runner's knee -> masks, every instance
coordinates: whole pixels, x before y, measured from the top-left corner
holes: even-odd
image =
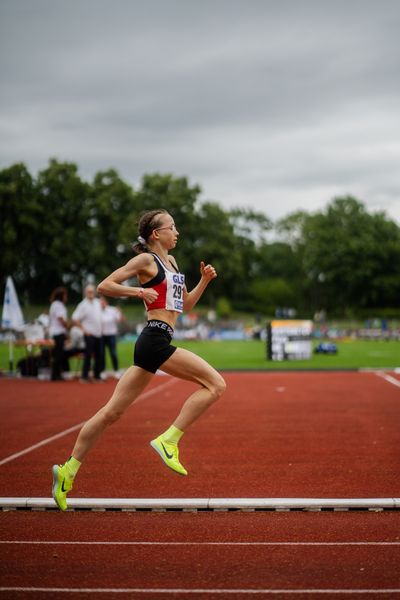
[[[102,415],[104,424],[105,425],[107,426],[112,424],[118,420],[122,415],[124,411],[116,408],[105,408]]]
[[[223,377],[219,375],[219,379],[217,387],[218,397],[220,397],[225,391],[227,386],[225,381]]]
[[[217,375],[210,384],[209,389],[211,393],[212,399],[213,402],[217,400],[224,392],[226,389],[226,383],[222,376],[221,377],[218,373]]]

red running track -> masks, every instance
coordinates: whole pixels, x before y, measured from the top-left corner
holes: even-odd
[[[1,535],[0,598],[79,598],[248,597],[251,591],[283,598],[357,596],[400,598],[400,516],[398,512],[364,513],[43,513],[19,512],[0,512]],[[224,398],[188,431],[181,442],[181,457],[190,474],[183,479],[166,469],[147,443],[168,426],[193,385],[163,377],[156,378],[150,389],[165,386],[136,404],[104,436],[88,458],[78,478],[74,496],[87,497],[399,497],[399,443],[400,389],[372,373],[251,373],[226,375],[228,390]],[[2,433],[0,445],[0,460],[65,430],[89,417],[111,395],[113,384],[43,383],[0,380]],[[66,459],[76,436],[76,431],[0,465],[1,496],[49,496],[51,485],[50,466]],[[75,591],[87,587],[92,593]]]
[[[248,598],[252,591],[283,598],[361,597],[357,590],[364,590],[362,597],[400,598],[400,531],[398,514],[393,512],[369,513],[276,513],[63,513],[2,512],[0,516],[0,538],[8,543],[0,545],[3,556],[0,567],[1,582],[0,597],[9,600],[24,598],[35,600],[46,598],[102,598],[108,599],[135,598]],[[91,594],[74,591],[83,588],[98,590]],[[23,586],[31,591],[17,592],[9,589]],[[104,591],[119,588],[119,594]],[[37,588],[45,588],[53,590],[45,593]],[[197,589],[204,590],[197,595],[192,592]],[[29,543],[15,544],[13,540]]]
[[[400,497],[400,427],[400,389],[372,373],[259,373],[233,374],[227,373],[228,391],[184,436],[180,445],[182,462],[190,472],[188,477],[180,477],[166,469],[148,442],[170,424],[186,397],[195,386],[189,383],[158,376],[151,387],[165,386],[132,406],[118,423],[108,430],[88,457],[76,481],[74,495],[81,497],[238,497]],[[0,380],[0,421],[3,431],[0,444],[0,460],[87,419],[109,398],[115,384],[43,383]],[[1,496],[50,496],[50,469],[52,464],[64,461],[69,455],[77,435],[75,431],[16,459],[0,466]],[[104,472],[111,475],[104,481]]]

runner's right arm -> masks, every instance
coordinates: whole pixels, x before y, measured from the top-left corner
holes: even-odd
[[[128,286],[121,284],[133,277],[137,277],[139,273],[146,272],[154,262],[153,258],[148,253],[143,253],[128,261],[124,266],[117,269],[105,278],[97,287],[97,291],[101,294],[112,297],[137,297],[142,299],[149,303],[154,302],[159,294],[152,288],[145,288]]]

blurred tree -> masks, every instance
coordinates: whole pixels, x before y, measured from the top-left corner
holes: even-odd
[[[267,232],[271,231],[273,227],[272,221],[263,213],[245,208],[236,208],[229,211],[230,220],[234,228],[235,237],[236,236],[252,240],[259,245],[266,242],[266,236]]]
[[[0,171],[0,245],[1,249],[0,256],[0,272],[1,284],[5,283],[6,276],[11,275],[16,283],[19,293],[28,291],[31,280],[35,275],[35,265],[32,254],[32,250],[37,243],[41,230],[41,211],[36,194],[33,180],[24,164],[20,163]]]
[[[35,270],[31,290],[31,299],[44,301],[53,287],[63,283],[78,294],[91,270],[91,263],[90,258],[93,248],[93,226],[90,222],[89,185],[79,178],[77,165],[68,162],[62,163],[52,158],[47,168],[37,174],[36,192],[40,207],[40,231],[35,244],[31,249],[35,260]]]
[[[364,300],[363,305],[370,307],[395,307],[399,305],[400,291],[400,227],[383,213],[377,213],[371,216],[370,229],[368,237],[370,241],[366,258],[368,262],[368,271],[371,275],[364,291]]]
[[[301,278],[301,266],[296,253],[290,245],[281,241],[275,241],[268,244],[263,244],[259,250],[259,276],[264,277],[279,277],[291,281]]]
[[[310,305],[314,308],[322,307],[341,312],[352,308],[381,306],[393,302],[400,292],[400,228],[383,213],[369,214],[362,203],[352,197],[335,198],[325,210],[313,214],[297,213],[284,220],[283,225],[290,234],[293,248],[300,258],[305,276]]]
[[[234,248],[236,265],[235,270],[235,274],[230,291],[230,296],[238,309],[249,311],[258,311],[257,300],[253,297],[247,284],[260,276],[261,268],[260,262],[261,258],[260,253],[260,249],[266,242],[267,233],[272,229],[272,223],[270,219],[262,213],[251,210],[253,209],[237,208],[229,211],[229,218],[233,228],[232,248]]]
[[[122,180],[114,169],[96,173],[90,189],[90,198],[88,203],[90,208],[90,221],[92,245],[88,263],[88,267],[96,276],[99,281],[119,266],[125,261],[129,260],[132,256],[130,240],[125,243],[123,233],[126,221],[138,213],[138,202],[131,187]]]
[[[184,218],[193,214],[201,189],[196,185],[190,188],[187,177],[175,177],[171,174],[160,174],[156,173],[143,176],[141,186],[136,195],[136,197],[140,211],[145,211],[160,208],[167,210],[176,218],[180,217]]]
[[[219,297],[216,302],[216,313],[219,318],[229,318],[231,315],[232,310],[231,305],[229,301],[226,297]]]
[[[250,283],[249,290],[256,303],[258,311],[265,314],[266,313],[273,315],[277,307],[293,307],[296,301],[294,288],[288,282],[281,278],[277,277],[271,278],[259,278],[254,280]]]
[[[235,280],[242,277],[242,266],[240,258],[240,251],[234,233],[233,225],[230,221],[229,214],[223,210],[217,202],[204,202],[200,207],[197,213],[197,224],[189,243],[187,262],[188,280],[191,286],[198,282],[199,276],[199,265],[201,260],[213,264],[219,276],[214,281],[207,294],[207,299],[210,304],[214,304],[217,297],[229,296],[235,286]]]
[[[303,239],[303,232],[305,224],[309,216],[308,212],[302,211],[296,211],[277,221],[275,228],[278,233],[281,234],[286,241],[294,250],[298,250],[298,248],[301,244]]]
[[[258,268],[257,275],[254,280],[268,283],[268,285],[255,286],[250,288],[250,293],[254,293],[254,299],[261,311],[262,307],[260,304],[260,293],[266,295],[268,289],[272,294],[270,300],[267,304],[271,313],[271,305],[275,308],[278,306],[291,307],[300,310],[304,310],[305,306],[304,295],[304,275],[299,253],[294,250],[289,244],[281,241],[274,241],[270,243],[264,243],[259,249],[257,266]]]

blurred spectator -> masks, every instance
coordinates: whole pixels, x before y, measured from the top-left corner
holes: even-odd
[[[69,371],[69,359],[74,356],[84,353],[85,349],[85,342],[84,335],[81,329],[75,325],[70,328],[67,339],[64,345],[63,361],[63,365],[64,377]]]
[[[56,381],[63,380],[62,374],[63,366],[63,357],[64,345],[66,337],[68,324],[67,323],[67,311],[65,306],[67,299],[67,291],[65,287],[57,287],[52,293],[50,297],[49,326],[49,336],[54,340],[54,344],[51,373],[51,380]]]
[[[106,348],[108,348],[110,355],[114,372],[117,374],[119,368],[116,345],[118,330],[118,325],[124,318],[119,308],[109,305],[107,299],[102,295],[100,299],[102,310],[102,329],[103,351],[103,370],[105,370],[106,358]]]
[[[101,380],[100,376],[102,368],[102,310],[100,300],[95,297],[95,287],[92,285],[87,285],[85,289],[85,297],[77,306],[72,315],[72,319],[75,325],[81,328],[84,335],[85,344],[83,365],[82,370],[82,381],[89,382],[89,373],[91,368],[92,356],[94,356],[94,379]]]
[[[49,329],[50,319],[49,314],[43,312],[34,320],[41,325],[44,328],[44,332],[46,339],[49,333]]]
[[[83,352],[85,347],[85,343],[84,336],[82,329],[75,325],[73,325],[69,331],[68,338],[65,345],[65,350],[72,354],[73,353]]]

